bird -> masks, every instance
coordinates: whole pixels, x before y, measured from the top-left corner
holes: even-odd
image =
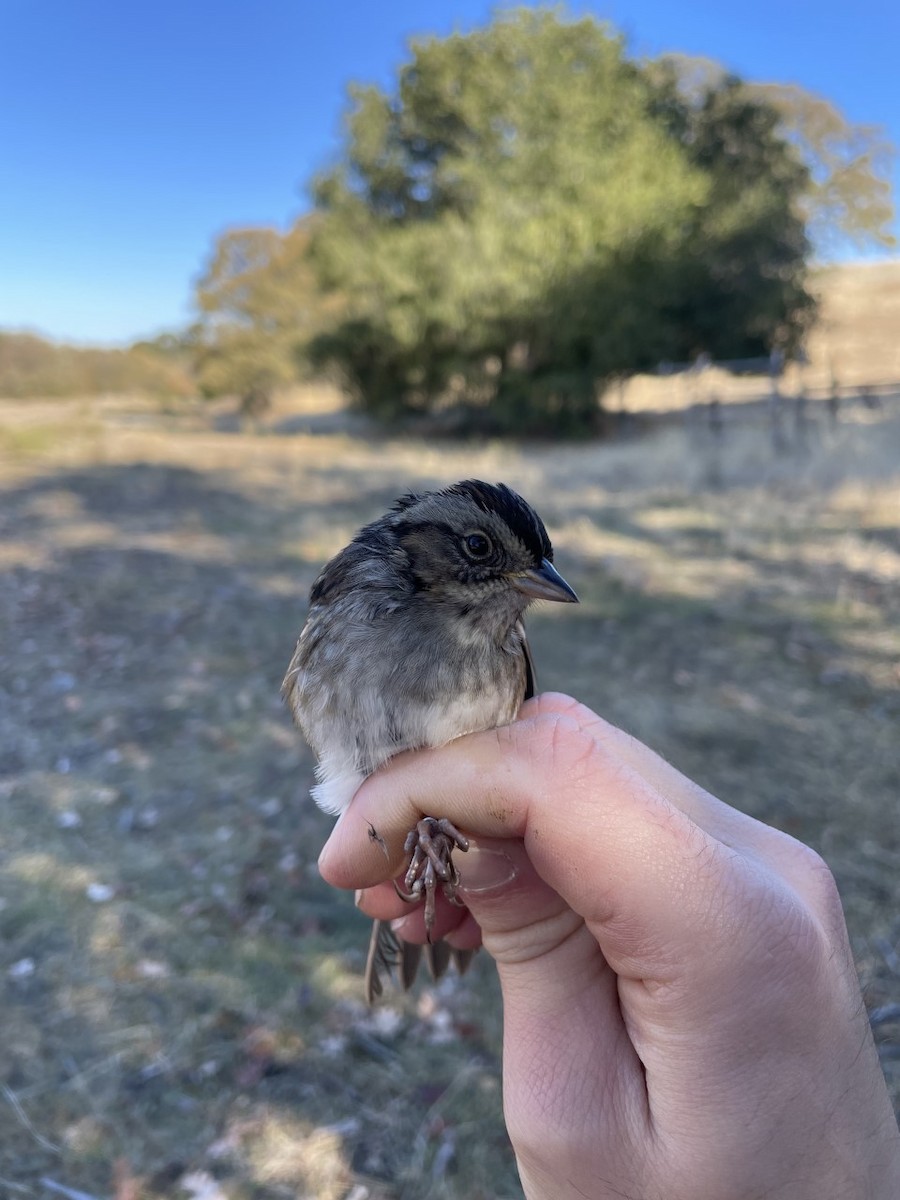
[[[308,612],[282,685],[282,697],[317,759],[312,797],[325,813],[341,815],[366,777],[403,751],[442,746],[464,735],[510,724],[535,690],[535,671],[523,623],[524,611],[536,600],[577,603],[577,595],[553,564],[553,549],[544,524],[534,508],[506,484],[467,479],[442,489],[401,495],[383,516],[360,529],[351,542],[326,563],[311,587]],[[425,950],[431,973],[438,978],[453,958],[463,971],[471,955],[430,940],[438,887],[454,903],[459,879],[452,853],[469,849],[466,837],[445,818],[424,816],[405,840],[408,867],[397,892],[410,902],[424,900],[429,943]],[[382,992],[382,976],[397,968],[404,989],[414,981],[423,947],[400,941],[386,922],[376,921],[371,934],[364,989],[370,1005]]]

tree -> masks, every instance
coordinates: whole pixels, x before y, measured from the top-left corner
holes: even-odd
[[[798,347],[816,314],[806,279],[811,251],[839,237],[868,245],[889,245],[890,193],[884,170],[885,143],[872,128],[852,126],[828,102],[795,88],[746,83],[708,60],[671,56],[638,62],[627,59],[621,37],[591,18],[568,19],[555,10],[504,11],[484,30],[416,41],[392,91],[352,87],[341,159],[314,182],[316,213],[283,235],[272,229],[242,229],[222,235],[197,289],[200,320],[193,332],[201,383],[206,392],[237,391],[247,408],[264,403],[274,388],[293,380],[306,364],[334,371],[357,404],[382,417],[446,409],[462,414],[471,427],[558,432],[589,427],[598,417],[597,397],[611,376],[706,352],[721,358],[754,357]]]
[[[208,395],[234,393],[240,396],[243,410],[253,416],[266,408],[275,389],[297,380],[302,368],[302,344],[323,322],[323,307],[308,257],[309,231],[307,222],[299,222],[284,235],[271,228],[249,228],[227,231],[217,240],[210,261],[196,286],[196,301],[201,317],[192,332],[200,388]]]
[[[761,357],[776,348],[789,352],[797,348],[814,314],[814,303],[806,287],[807,262],[811,248],[798,199],[809,190],[809,170],[796,146],[780,134],[780,114],[738,78],[720,73],[712,78],[695,74],[686,88],[682,76],[666,60],[647,71],[656,91],[651,106],[695,167],[703,172],[710,185],[706,204],[696,208],[684,226],[677,294],[671,309],[682,359],[704,352],[720,358]]]
[[[776,133],[794,146],[808,173],[805,184],[796,196],[797,210],[818,253],[825,254],[847,240],[861,249],[892,249],[897,241],[889,229],[895,215],[889,174],[895,150],[878,126],[852,124],[830,101],[797,86],[745,81],[746,95],[774,111],[778,117]],[[664,86],[674,86],[682,103],[695,108],[703,103],[705,97],[723,86],[730,77],[722,66],[710,59],[669,53],[645,65],[650,76]]]
[[[597,392],[612,374],[699,351],[739,356],[799,341],[813,304],[803,285],[808,245],[795,198],[808,184],[808,171],[795,147],[778,133],[778,113],[730,78],[689,103],[674,71],[629,62],[620,37],[592,19],[566,20],[553,10],[521,10],[502,14],[482,31],[414,42],[393,96],[372,87],[353,89],[342,162],[315,183],[319,217],[311,248],[322,283],[345,296],[345,317],[313,344],[319,362],[337,363],[358,403],[383,416],[456,404],[487,427],[541,430],[584,428],[597,416]]]
[[[344,162],[317,182],[316,197],[322,218],[312,245],[324,283],[338,287],[347,299],[347,319],[318,343],[319,358],[339,362],[352,393],[370,410],[387,415],[457,403],[495,426],[582,424],[595,413],[597,381],[640,345],[651,353],[655,337],[638,336],[652,321],[639,307],[617,304],[650,259],[663,260],[676,246],[678,219],[705,196],[706,183],[646,111],[646,87],[639,73],[624,57],[622,41],[592,20],[564,22],[551,13],[525,11],[502,17],[479,33],[416,42],[393,98],[373,88],[355,89]],[[605,284],[606,294],[576,286],[589,273]],[[576,284],[562,305],[558,294],[565,280]],[[619,337],[604,329],[604,313],[617,322]]]
[[[893,249],[898,241],[889,230],[895,216],[889,173],[895,151],[877,125],[852,125],[829,101],[793,85],[749,84],[750,91],[778,112],[780,133],[797,148],[809,171],[809,184],[799,198],[799,211],[819,252],[826,254],[847,239],[859,249]]]

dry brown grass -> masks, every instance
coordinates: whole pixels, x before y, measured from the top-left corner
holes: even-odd
[[[813,386],[828,387],[831,367],[844,386],[867,386],[900,383],[900,261],[895,261],[834,267],[821,271],[817,284],[822,304],[820,321],[810,340],[809,351]]]
[[[318,403],[272,420],[293,434],[221,432],[217,413],[169,415],[122,402],[0,408],[0,789],[3,1048],[0,1069],[0,1195],[46,1200],[45,1178],[96,1197],[360,1200],[497,1200],[520,1195],[500,1116],[498,1004],[490,965],[371,1015],[361,1005],[360,975],[366,930],[350,899],[322,886],[313,864],[329,824],[305,798],[311,763],[278,703],[278,685],[304,611],[304,594],[320,562],[399,491],[473,475],[507,480],[537,502],[553,532],[559,562],[584,600],[576,610],[539,612],[531,624],[543,687],[564,688],[647,741],[726,800],[809,841],[826,855],[841,885],[868,1006],[883,1015],[900,1002],[900,747],[900,397],[887,397],[881,410],[851,410],[835,429],[814,412],[783,454],[774,454],[766,424],[728,424],[720,437],[686,423],[623,442],[556,447],[405,442],[338,432]],[[900,1102],[897,1016],[877,1026],[892,1094]]]

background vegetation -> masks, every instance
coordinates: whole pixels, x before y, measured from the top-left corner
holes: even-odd
[[[173,335],[138,343],[126,349],[103,349],[59,344],[32,334],[0,331],[0,396],[8,398],[83,396],[131,391],[163,397],[182,398],[194,395],[196,391],[191,357],[180,338]]]
[[[360,410],[387,420],[437,413],[444,427],[486,432],[562,435],[602,428],[598,401],[610,381],[673,360],[762,358],[775,349],[789,356],[803,345],[816,318],[816,298],[810,283],[810,257],[851,241],[862,249],[890,247],[893,210],[886,169],[891,150],[875,128],[850,124],[828,101],[797,88],[739,80],[714,63],[672,55],[653,60],[633,60],[615,30],[591,18],[573,19],[554,8],[502,12],[483,30],[414,42],[392,90],[352,86],[343,140],[334,165],[311,183],[314,209],[289,229],[239,228],[220,235],[195,287],[197,319],[186,332],[126,351],[79,351],[9,334],[0,343],[0,393],[22,397],[131,388],[171,394],[235,395],[249,415],[264,411],[277,390],[317,375],[335,380]]]
[[[317,334],[290,347],[273,336],[268,343],[288,372],[300,359],[330,369],[359,407],[382,418],[450,410],[459,429],[553,434],[596,428],[598,396],[612,377],[705,353],[727,360],[794,352],[803,341],[816,313],[807,275],[814,237],[820,246],[839,235],[886,246],[892,209],[882,161],[886,149],[874,130],[851,126],[825,101],[795,89],[747,84],[712,64],[674,57],[638,62],[627,57],[621,37],[592,19],[568,20],[555,11],[525,10],[500,15],[484,31],[416,42],[391,94],[374,87],[353,87],[340,160],[313,183],[317,217],[308,228],[312,275],[305,278],[311,312],[324,295],[335,305]],[[258,329],[257,317],[247,312],[230,328]],[[252,305],[255,274],[248,271],[246,301]]]

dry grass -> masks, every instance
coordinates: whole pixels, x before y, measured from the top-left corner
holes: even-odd
[[[900,260],[834,267],[821,271],[816,284],[822,301],[821,319],[810,340],[809,352],[813,374],[812,384],[827,387],[832,366],[841,383],[850,386],[897,384],[900,378]]]
[[[97,1197],[360,1200],[497,1200],[520,1195],[499,1112],[499,1010],[490,965],[370,1016],[359,1001],[365,929],[349,898],[323,887],[313,865],[329,823],[305,799],[311,764],[279,704],[278,685],[304,611],[304,594],[320,562],[399,491],[473,475],[507,480],[537,502],[553,531],[559,563],[584,599],[578,609],[537,614],[531,625],[543,686],[564,688],[647,741],[725,799],[817,846],[838,875],[869,1007],[886,1012],[900,1001],[900,748],[900,399],[888,397],[879,411],[851,411],[836,429],[813,413],[787,453],[774,455],[766,425],[729,423],[720,437],[689,426],[660,428],[639,440],[558,448],[411,443],[333,432],[335,414],[314,405],[272,423],[292,434],[222,432],[215,413],[164,414],[122,402],[0,408],[0,628],[0,787],[3,1046],[0,1073],[0,1194],[45,1200],[54,1194],[41,1179]],[[900,1103],[897,1017],[878,1024],[888,1082]]]

